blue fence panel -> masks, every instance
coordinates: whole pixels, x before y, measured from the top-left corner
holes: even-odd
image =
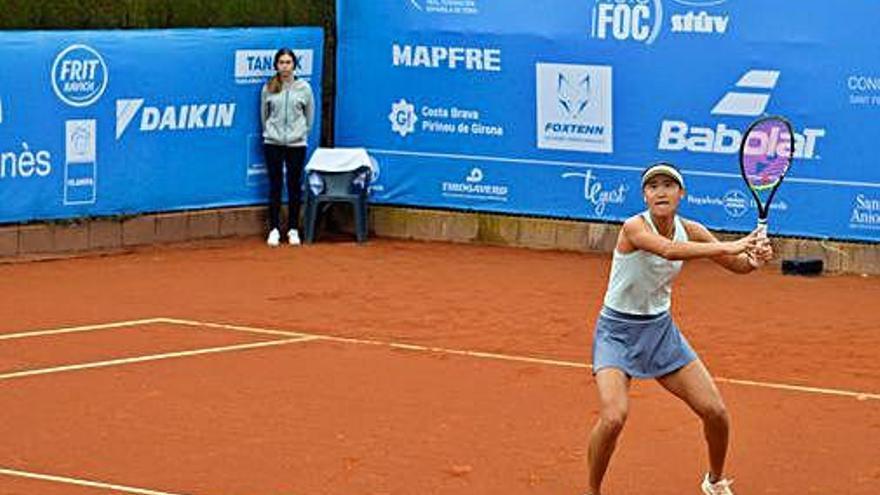
[[[309,141],[311,149],[319,142],[323,31],[317,28],[262,28],[254,29],[201,29],[118,31],[0,32],[0,58],[6,67],[0,79],[0,223],[250,204],[266,201],[266,175],[262,157],[259,100],[261,85],[273,74],[272,59],[278,47],[291,46],[300,58],[299,76],[309,81],[315,93],[316,122]]]
[[[637,177],[646,164],[658,160],[672,161],[683,169],[689,190],[681,212],[722,230],[747,231],[754,226],[757,211],[739,174],[737,152],[741,134],[751,121],[765,114],[783,114],[793,122],[797,135],[797,158],[773,205],[770,220],[773,233],[812,237],[880,241],[880,172],[873,144],[880,132],[880,43],[873,35],[880,5],[870,0],[855,0],[842,5],[816,0],[754,3],[729,0],[505,0],[397,0],[389,2],[338,0],[339,34],[336,145],[367,147],[381,169],[372,194],[373,202],[619,222],[644,207]]]

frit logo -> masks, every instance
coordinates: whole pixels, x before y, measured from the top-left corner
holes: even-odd
[[[592,15],[591,35],[595,38],[602,39],[612,39],[620,41],[633,41],[650,44],[656,40],[663,22],[663,15],[662,0],[595,0]]]
[[[64,49],[56,56],[51,69],[51,83],[56,96],[68,105],[76,107],[86,107],[96,102],[105,91],[108,80],[108,72],[106,64],[101,56],[95,49],[83,44],[74,44]]]
[[[164,107],[144,106],[144,99],[121,99],[116,101],[116,140],[120,139],[133,120],[140,112],[140,121],[139,130],[143,132],[160,131],[177,131],[222,128],[229,128],[233,126],[236,103],[220,103],[169,105]]]
[[[686,151],[703,153],[733,154],[738,152],[742,138],[742,132],[723,123],[707,126],[695,125],[682,120],[663,120],[660,131],[658,149],[669,151]],[[756,117],[763,114],[767,108],[771,97],[771,92],[776,86],[781,74],[778,70],[748,70],[736,84],[736,89],[723,95],[711,110],[711,115],[734,117]],[[818,159],[817,142],[827,133],[825,128],[805,128],[795,134],[795,158]],[[738,126],[745,127],[746,123],[742,123]]]
[[[589,102],[590,90],[590,77],[588,73],[578,77],[575,81],[570,82],[562,72],[558,77],[557,93],[560,104],[566,114],[572,118],[577,118],[586,107]]]
[[[415,131],[415,124],[418,120],[415,111],[414,105],[408,102],[404,99],[401,99],[397,102],[392,104],[392,109],[388,117],[391,123],[392,131],[403,137]]]

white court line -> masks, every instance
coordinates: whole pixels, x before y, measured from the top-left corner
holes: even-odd
[[[144,362],[192,356],[242,350],[276,346],[319,339],[321,337],[311,336],[297,336],[299,337],[269,341],[199,349],[126,358],[54,367],[29,370],[0,374],[0,380],[6,380],[53,373],[122,365]]]
[[[25,338],[71,333],[110,329],[122,327],[143,325],[166,322],[164,318],[150,318],[143,319],[123,321],[100,324],[58,328],[54,329],[38,330],[17,333],[5,334],[0,334],[0,341]]]
[[[177,324],[193,326],[202,326],[264,334],[309,336],[324,340],[357,344],[381,345],[402,349],[423,352],[431,352],[499,360],[530,363],[573,368],[590,369],[591,365],[583,363],[560,360],[455,349],[362,339],[337,337],[333,336],[298,332],[288,332],[283,330],[205,322],[190,320],[166,318],[157,318],[163,322]],[[880,400],[880,394],[838,389],[803,386],[780,383],[755,381],[721,377],[713,377],[718,382],[746,386],[825,395],[830,395],[851,397],[860,400]]]
[[[160,491],[128,486],[101,482],[60,476],[37,473],[5,468],[0,468],[0,475],[3,475],[69,484],[95,488],[112,490],[141,495],[185,495],[168,492]]]

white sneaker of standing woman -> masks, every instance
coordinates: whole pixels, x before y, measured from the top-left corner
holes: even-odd
[[[299,238],[298,230],[294,229],[290,229],[288,232],[287,237],[288,235],[288,241],[290,245],[300,245],[301,243],[300,236]]]
[[[701,489],[705,495],[735,495],[730,487],[733,481],[728,479],[721,479],[715,482],[711,482],[709,474],[707,472],[701,484]]]
[[[267,238],[266,242],[269,247],[275,247],[279,246],[280,240],[280,231],[276,228],[270,231]]]

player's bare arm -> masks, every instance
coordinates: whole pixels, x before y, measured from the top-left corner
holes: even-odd
[[[753,233],[734,241],[721,242],[716,239],[711,243],[705,236],[698,239],[691,237],[689,228],[688,233],[691,241],[675,241],[653,232],[643,218],[637,216],[629,219],[624,223],[618,242],[617,250],[623,253],[639,250],[647,251],[670,260],[683,260],[722,256],[735,256],[743,253],[756,243],[757,234]]]

